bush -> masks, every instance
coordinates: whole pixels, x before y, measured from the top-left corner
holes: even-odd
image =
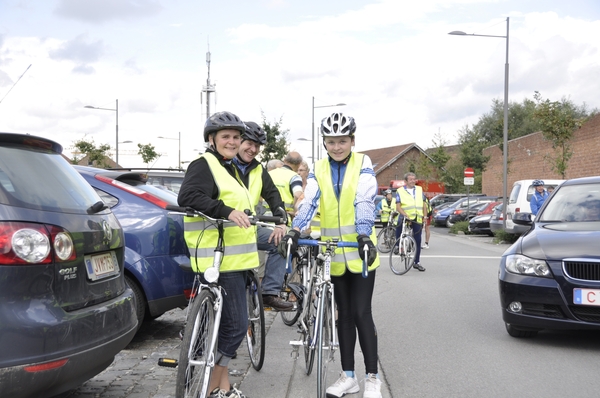
[[[468,230],[469,221],[461,221],[453,224],[450,228],[449,232],[455,234],[459,234],[457,233],[462,232],[465,234],[471,234]]]
[[[516,234],[508,233],[502,230],[498,231],[494,231],[494,242],[497,243],[513,243],[518,239],[520,235]]]

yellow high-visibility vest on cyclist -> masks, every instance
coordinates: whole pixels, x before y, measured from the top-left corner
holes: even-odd
[[[409,219],[414,220],[416,216],[417,223],[422,223],[423,219],[423,196],[422,187],[418,186],[414,186],[414,195],[410,192],[404,187],[399,188],[397,191],[400,197],[400,204],[402,209],[407,215]]]
[[[239,271],[256,268],[259,263],[256,240],[256,226],[245,229],[231,223],[225,223],[224,234],[225,248],[223,260],[220,268],[221,272]],[[195,272],[203,272],[213,265],[214,250],[217,245],[218,232],[216,227],[203,219],[196,217],[184,217],[185,227],[184,236],[189,249],[192,268]],[[238,210],[252,209],[251,193],[238,181],[234,178],[221,166],[213,154],[202,154],[209,166],[215,181],[219,188],[219,200]]]
[[[356,189],[364,157],[364,154],[353,153],[347,164],[344,180],[344,189],[340,191],[339,203],[334,190],[329,159],[322,159],[315,164],[315,175],[318,181],[323,181],[320,185],[321,189],[320,205],[321,225],[321,241],[336,237],[343,241],[354,242],[357,237],[355,219],[355,212],[354,201],[356,197]],[[343,275],[347,269],[354,273],[361,273],[363,263],[356,248],[339,248],[331,263],[331,275],[336,276]],[[369,271],[377,268],[380,264],[378,256],[370,267]],[[376,236],[374,228],[369,238],[376,244]]]

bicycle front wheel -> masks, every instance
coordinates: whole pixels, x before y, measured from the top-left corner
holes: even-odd
[[[324,284],[319,298],[319,306],[317,312],[319,321],[318,322],[319,327],[317,333],[317,368],[318,372],[317,377],[317,398],[325,398],[327,385],[326,381],[327,377],[327,370],[329,362],[333,359],[334,349],[332,345],[333,341],[333,328],[332,324],[333,320],[333,301],[332,292],[328,284]]]
[[[414,257],[416,253],[416,243],[413,237],[409,236],[403,236],[394,242],[393,250],[391,252],[389,261],[391,270],[397,275],[403,275],[411,269],[414,262]]]
[[[246,339],[250,358],[253,368],[258,371],[261,369],[264,363],[265,351],[265,330],[264,309],[262,295],[262,290],[255,271],[248,272],[249,278],[247,289],[248,323],[248,327]]]
[[[308,306],[304,320],[307,329],[303,333],[303,345],[305,357],[306,375],[310,375],[314,364],[315,348],[312,344],[316,336],[315,326],[316,328],[316,313],[317,299],[314,294],[314,285],[315,281],[313,279],[310,290],[305,297],[305,305]]]
[[[382,253],[387,253],[391,251],[395,240],[395,228],[391,226],[385,226],[379,233],[377,237],[377,249]]]
[[[177,370],[176,398],[187,398],[203,396],[208,396],[208,392],[210,377],[216,352],[216,337],[218,332],[215,328],[215,305],[216,297],[212,292],[206,289],[201,289],[193,300],[189,310],[182,343]],[[211,347],[213,337],[215,340],[215,344]]]
[[[291,274],[286,275],[286,280],[284,286],[284,293],[286,297],[286,301],[290,302],[296,306],[295,310],[289,311],[281,311],[280,313],[283,323],[288,326],[293,326],[297,321],[301,313],[302,309],[302,303],[300,299],[294,294],[293,290],[289,288],[289,284],[294,284],[301,287],[302,283],[301,267],[295,266]]]

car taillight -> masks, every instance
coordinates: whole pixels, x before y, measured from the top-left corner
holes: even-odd
[[[101,181],[119,188],[158,206],[166,210],[167,202],[145,191],[139,189],[133,186],[114,179],[99,175],[96,175],[95,178]]]
[[[0,265],[45,264],[53,262],[52,248],[56,257],[56,261],[60,262],[72,260],[77,257],[71,237],[64,229],[55,226],[31,223],[19,222],[0,222]]]
[[[515,210],[515,212],[520,212],[520,208],[517,207]]]
[[[454,210],[453,214],[458,215],[462,213],[462,210]]]

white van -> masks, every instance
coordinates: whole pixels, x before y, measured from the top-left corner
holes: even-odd
[[[505,231],[509,233],[522,234],[531,228],[529,226],[517,225],[512,220],[512,214],[519,212],[524,212],[531,213],[530,200],[534,192],[534,188],[532,185],[534,179],[528,180],[519,180],[514,183],[508,201],[506,217],[506,226]],[[549,191],[554,189],[566,180],[554,179],[547,180],[545,179],[541,179],[544,183],[544,188]]]

